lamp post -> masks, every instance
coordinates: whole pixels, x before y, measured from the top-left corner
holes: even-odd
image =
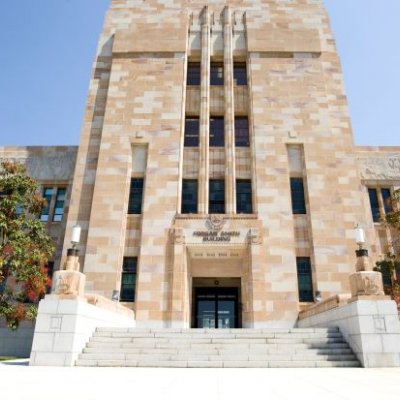
[[[369,263],[369,257],[368,250],[364,248],[365,243],[366,241],[365,237],[365,233],[362,227],[358,224],[357,225],[355,229],[355,238],[356,244],[360,247],[355,251],[356,253],[357,260],[356,267],[356,271],[366,271],[371,269]]]
[[[75,225],[72,230],[71,241],[72,247],[67,250],[67,258],[63,270],[56,271],[54,275],[52,293],[61,296],[70,298],[83,297],[86,278],[84,274],[80,272],[79,255],[79,251],[77,247],[80,241],[81,232],[81,228],[79,225]]]
[[[357,225],[355,229],[355,241],[359,248],[355,251],[357,259],[356,266],[356,272],[350,275],[349,277],[352,299],[353,301],[366,296],[384,296],[382,278],[381,273],[372,270],[370,266],[368,251],[365,247],[366,239],[365,233],[363,229],[360,225]]]
[[[79,245],[81,233],[81,229],[80,225],[75,225],[72,230],[71,240],[72,248],[67,249],[67,260],[65,265],[65,269],[68,270],[72,270],[79,271],[80,268],[79,263],[79,251],[77,248],[78,243]]]

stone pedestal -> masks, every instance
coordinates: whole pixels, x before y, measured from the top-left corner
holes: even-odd
[[[369,296],[362,299],[352,298],[348,304],[338,304],[334,309],[322,310],[318,313],[311,313],[300,320],[298,325],[300,328],[321,327],[339,327],[341,333],[365,368],[389,367],[400,367],[400,324],[395,301],[381,297],[377,299],[373,296]],[[317,306],[321,308],[321,303]]]
[[[351,274],[349,278],[352,298],[362,296],[384,296],[382,277],[380,272],[368,271],[362,271]]]
[[[52,294],[61,295],[70,295],[82,297],[84,296],[84,292],[86,277],[83,273],[76,271],[71,271],[61,270],[55,272],[53,276]]]
[[[30,359],[30,365],[37,366],[74,366],[76,360],[97,327],[118,327],[131,328],[135,327],[134,312],[127,309],[107,299],[100,299],[102,307],[88,303],[85,299],[78,297],[64,298],[58,295],[48,295],[40,301],[36,323]],[[97,303],[94,298],[89,298],[90,302]],[[107,306],[106,302],[110,303],[110,307]]]
[[[77,249],[71,248],[73,249],[68,249],[66,262],[64,270],[56,271],[53,276],[52,294],[68,296],[74,296],[83,297],[86,279],[85,275],[79,271],[80,269],[78,253]]]
[[[371,271],[372,269],[370,265],[368,254],[368,251],[365,249],[356,250],[357,261],[356,264],[356,270],[357,272],[364,271]]]

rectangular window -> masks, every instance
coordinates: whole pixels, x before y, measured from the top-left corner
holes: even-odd
[[[222,63],[211,63],[210,70],[210,85],[217,86],[222,86],[224,83],[224,67]]]
[[[248,147],[250,146],[249,137],[249,129],[248,118],[246,117],[236,117],[235,120],[235,145],[238,147]]]
[[[51,279],[52,279],[54,271],[54,261],[49,261],[46,266],[45,269],[46,267],[47,276]],[[51,286],[46,289],[46,293],[49,294],[51,293]]]
[[[234,84],[237,86],[246,86],[247,84],[247,75],[246,64],[244,63],[234,63]]]
[[[389,290],[392,286],[392,275],[389,267],[384,265],[381,268],[382,279],[383,285],[385,288],[385,289],[389,288]]]
[[[45,200],[45,204],[42,209],[40,219],[41,222],[47,222],[49,219],[50,207],[51,201],[53,194],[54,193],[53,188],[46,187],[43,189],[43,193],[42,196]]]
[[[134,302],[135,298],[136,281],[137,273],[137,257],[124,257],[123,261],[122,276],[121,282],[120,301],[123,302]]]
[[[142,212],[142,208],[143,186],[143,178],[132,178],[131,181],[129,201],[128,208],[128,214],[141,214]]]
[[[298,282],[299,298],[299,302],[312,302],[314,301],[312,281],[311,264],[309,257],[296,257],[297,271]]]
[[[222,117],[211,117],[210,119],[209,136],[210,134],[209,142],[209,146],[212,147],[224,147],[224,118]]]
[[[199,118],[191,117],[186,117],[185,122],[185,127],[184,146],[187,147],[198,147],[199,143]]]
[[[390,213],[393,211],[391,197],[391,193],[390,189],[386,188],[382,188],[381,190],[382,198],[384,206],[385,214]]]
[[[303,178],[290,178],[291,196],[292,204],[292,208],[293,214],[306,214],[306,210],[304,190]]]
[[[197,213],[197,208],[198,200],[197,196],[198,190],[198,185],[197,180],[183,179],[182,184],[182,207],[181,212],[185,214],[188,213]]]
[[[209,213],[221,213],[221,214],[225,213],[225,189],[224,180],[209,180]]]
[[[201,82],[201,72],[200,63],[188,63],[187,74],[187,85],[192,86],[199,86]]]
[[[252,189],[251,180],[245,180],[239,179],[241,180],[236,180],[236,209],[237,213],[241,213],[250,214],[252,213]]]
[[[380,215],[379,204],[378,199],[377,190],[373,188],[369,188],[368,191],[370,201],[370,205],[373,219],[374,222],[380,222]]]
[[[58,222],[62,221],[63,216],[64,212],[64,208],[66,192],[66,188],[58,188],[57,191],[55,206],[54,212],[53,219],[54,222]]]

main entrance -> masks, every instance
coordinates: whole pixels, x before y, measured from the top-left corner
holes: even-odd
[[[237,328],[239,327],[238,298],[238,288],[233,287],[198,287],[194,289],[194,308],[195,312],[194,319],[194,328],[215,328],[222,329]]]

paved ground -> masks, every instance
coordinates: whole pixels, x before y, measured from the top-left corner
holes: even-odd
[[[359,400],[391,400],[400,400],[400,368],[392,369],[228,369],[173,369],[117,368],[74,368],[26,367],[26,361],[0,363],[0,398],[6,400],[117,400],[121,398],[150,400],[154,399],[195,400],[237,399],[246,400],[254,399],[283,400],[287,399],[322,400],[340,399]]]

